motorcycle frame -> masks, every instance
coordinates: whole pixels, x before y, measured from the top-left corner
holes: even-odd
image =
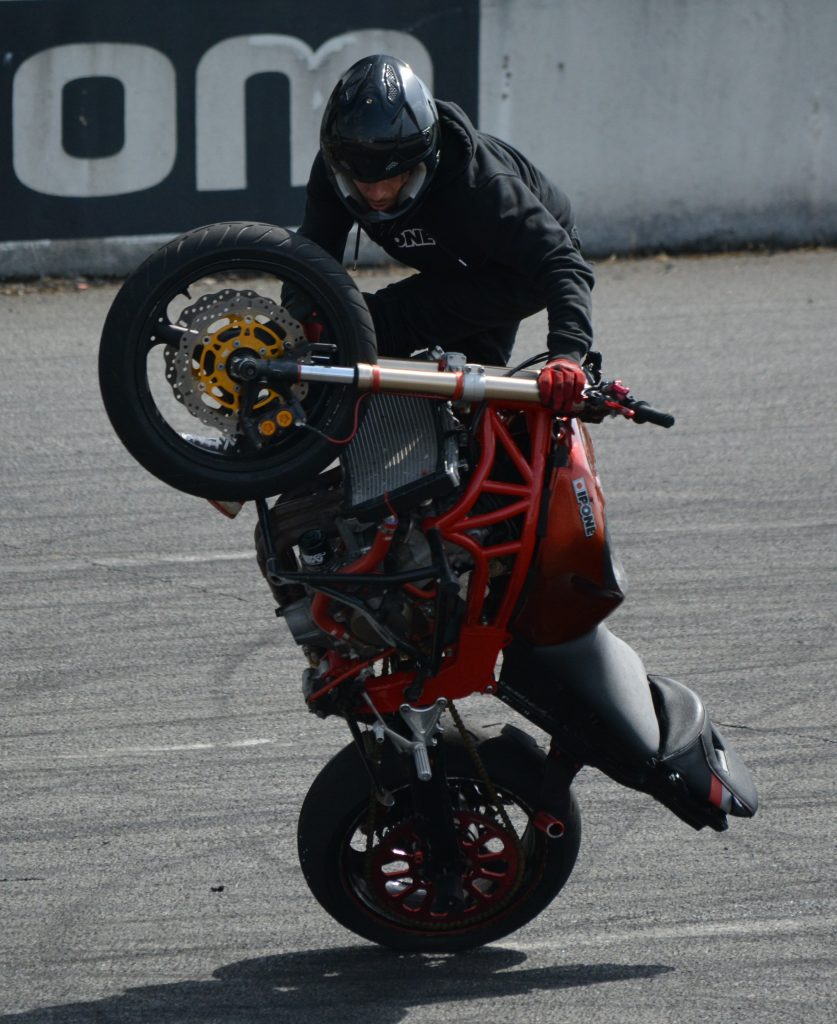
[[[480,455],[462,495],[447,512],[424,519],[421,525],[434,553],[434,565],[413,574],[416,580],[434,579],[432,589],[422,590],[413,582],[380,571],[399,523],[394,513],[380,524],[371,548],[337,574],[346,585],[370,582],[371,575],[384,586],[401,586],[409,596],[434,602],[432,654],[418,669],[375,672],[373,666],[398,653],[398,642],[366,660],[347,658],[332,648],[321,657],[317,688],[306,696],[310,706],[317,708],[344,683],[359,678],[379,714],[394,714],[405,702],[424,707],[441,697],[454,700],[476,693],[493,693],[496,687],[495,668],[499,653],[512,639],[510,625],[524,597],[551,494],[548,468],[569,468],[573,476],[586,480],[603,533],[603,504],[585,428],[574,420],[558,419],[540,403],[536,380],[507,377],[504,370],[471,365],[453,372],[415,368],[415,364],[392,360],[378,365],[362,364],[350,369],[296,364],[296,380],[355,385],[361,391],[400,393],[481,405],[477,435]],[[458,546],[470,555],[472,562],[458,637],[451,643],[442,642],[453,592],[460,590],[445,557],[445,544]],[[316,592],[312,602],[312,617],[321,630],[338,641],[349,633],[329,609],[338,594],[314,573],[306,573],[305,582]],[[501,599],[489,615],[484,607],[493,559],[512,559]],[[484,546],[470,534],[521,517],[517,538]],[[499,495],[511,500],[498,510],[474,512],[482,495]],[[494,478],[501,452],[519,475],[519,483]],[[525,418],[524,444],[518,443],[509,426],[509,408]],[[370,712],[359,701],[351,713],[363,719]],[[287,363],[281,370],[287,380]]]

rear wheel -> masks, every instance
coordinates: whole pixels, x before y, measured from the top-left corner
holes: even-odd
[[[524,925],[544,909],[563,887],[574,865],[580,843],[580,816],[573,794],[567,794],[564,836],[550,839],[532,824],[543,771],[543,753],[510,729],[499,736],[475,735],[475,747],[503,807],[500,811],[458,732],[448,730],[444,738],[446,767],[460,853],[457,870],[459,899],[450,905],[436,875],[428,869],[433,857],[419,817],[414,813],[406,758],[387,751],[381,766],[384,784],[395,796],[391,809],[370,801],[368,778],[355,746],[346,747],[327,764],[313,784],[302,806],[298,833],[300,862],[310,889],[327,912],[345,927],[369,940],[404,951],[454,952],[494,941]]]
[[[334,458],[337,448],[328,440],[348,433],[357,398],[351,388],[329,385],[301,385],[273,390],[263,387],[250,390],[230,377],[225,367],[232,352],[249,351],[260,358],[311,361],[343,366],[376,361],[376,343],[371,318],[359,290],[340,264],[309,240],[270,224],[226,222],[199,228],[166,244],[129,276],[114,300],[103,329],[99,358],[100,385],[107,414],[124,445],[145,468],[172,487],[206,498],[241,500],[274,495],[315,475]],[[322,328],[320,343],[314,346],[285,304],[292,293],[295,308],[315,308]]]

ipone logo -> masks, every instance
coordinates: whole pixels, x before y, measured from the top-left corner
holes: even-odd
[[[580,516],[584,530],[585,536],[590,537],[596,533],[596,523],[591,501],[587,490],[586,481],[582,478],[573,480],[573,489],[578,504]]]

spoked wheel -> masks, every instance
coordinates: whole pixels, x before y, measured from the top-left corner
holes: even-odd
[[[232,354],[245,351],[263,359],[283,359],[343,366],[376,361],[376,343],[370,315],[360,292],[341,265],[311,241],[270,224],[229,222],[209,225],[177,238],[156,252],[128,278],[114,300],[103,329],[99,358],[100,385],[107,413],[122,443],[146,469],[173,487],[206,498],[241,500],[274,495],[318,473],[333,459],[337,449],[332,442],[348,433],[355,409],[356,396],[351,388],[330,385],[242,386],[227,371]],[[285,307],[292,295],[294,309],[315,309],[322,333],[310,341],[301,323]]]
[[[381,767],[385,784],[394,795],[394,805],[388,809],[370,800],[368,780],[355,746],[346,747],[323,769],[308,793],[301,812],[298,832],[300,860],[308,885],[323,907],[345,927],[372,941],[404,951],[454,952],[494,941],[521,927],[544,909],[564,885],[574,865],[580,841],[580,818],[574,796],[567,794],[564,836],[550,839],[532,824],[543,771],[543,753],[510,729],[499,736],[477,735],[474,742],[492,784],[488,789],[457,731],[447,730],[444,739],[448,781],[459,849],[456,865],[440,874],[419,816],[414,812],[406,758],[387,751]]]
[[[445,905],[450,896],[438,885],[430,866],[432,851],[423,839],[420,822],[412,817],[385,830],[368,856],[368,877],[362,881],[355,877],[359,892],[364,892],[370,906],[380,908],[409,926],[456,928],[490,915],[507,904],[518,882],[523,864],[523,856],[518,836],[488,814],[464,810],[457,811],[454,819],[461,856],[459,871],[458,899],[454,905]],[[452,779],[449,784],[456,803],[473,784],[470,780]],[[498,794],[507,806],[513,802],[507,793]],[[361,861],[355,858],[355,872]]]

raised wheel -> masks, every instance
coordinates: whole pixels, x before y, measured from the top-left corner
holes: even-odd
[[[243,500],[274,495],[317,474],[335,457],[335,445],[350,429],[357,400],[353,388],[322,384],[272,388],[242,386],[227,374],[226,361],[233,352],[249,350],[261,358],[309,361],[342,366],[377,361],[373,324],[361,293],[341,265],[315,244],[301,236],[265,223],[221,222],[194,230],[161,247],[127,278],[111,306],[102,333],[99,357],[100,386],[107,414],[122,443],[146,469],[174,488],[205,498]],[[295,306],[315,309],[320,330],[315,341],[285,306],[292,294]]]

